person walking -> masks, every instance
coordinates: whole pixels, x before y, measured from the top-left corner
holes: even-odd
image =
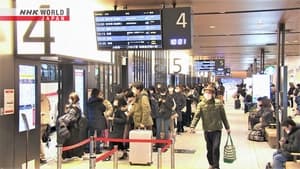
[[[215,90],[214,86],[208,85],[204,90],[204,98],[197,106],[197,110],[190,127],[190,132],[195,134],[195,128],[201,117],[202,120],[202,127],[204,131],[204,135],[206,143],[207,154],[207,158],[209,165],[209,169],[219,169],[220,152],[221,132],[223,124],[228,134],[230,134],[230,128],[222,101],[214,98]]]

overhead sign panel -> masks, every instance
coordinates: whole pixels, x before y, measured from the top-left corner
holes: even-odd
[[[196,60],[194,64],[194,69],[196,72],[201,71],[213,71],[214,73],[215,69],[215,60]]]
[[[160,10],[154,10],[148,9],[146,10],[131,10],[109,11],[100,11],[94,13],[96,30],[97,45],[99,50],[101,49],[105,49],[109,50],[114,49],[162,49],[162,35],[161,18],[161,14]]]
[[[166,49],[190,49],[191,47],[191,8],[189,7],[183,7],[179,8],[165,8],[162,10],[163,22],[163,48]]]

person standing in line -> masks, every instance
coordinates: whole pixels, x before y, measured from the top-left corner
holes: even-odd
[[[158,97],[158,111],[156,119],[156,126],[157,130],[156,135],[156,139],[168,139],[170,138],[169,133],[169,125],[170,127],[171,116],[173,112],[172,108],[174,105],[174,103],[171,96],[167,95],[167,89],[166,87],[162,87],[160,91],[160,95]],[[158,144],[157,143],[156,148],[162,147],[162,144]]]
[[[136,99],[130,111],[130,115],[133,115],[134,127],[135,128],[144,128],[148,130],[152,130],[153,121],[151,115],[151,109],[149,101],[149,97],[147,91],[145,91],[144,86],[142,82],[135,82],[132,86],[132,91],[134,94]]]
[[[45,133],[50,122],[50,102],[48,98],[45,94],[41,94],[41,99],[40,97],[41,103],[41,112],[40,116],[41,120],[40,135],[40,163],[43,164],[47,163],[45,152],[45,146],[43,144],[42,137],[44,133]]]
[[[176,134],[179,135],[184,132],[183,123],[183,113],[187,112],[186,111],[186,97],[183,93],[182,91],[183,87],[178,85],[175,87],[174,100],[175,98],[176,108],[175,110],[178,115],[177,120],[177,125],[176,123],[177,129]]]
[[[100,92],[98,89],[94,88],[93,90],[92,88],[91,96],[88,100],[87,105],[87,116],[86,114],[88,121],[88,132],[89,136],[94,136],[96,133],[96,137],[100,137],[102,134],[101,132],[105,129],[107,128],[106,121],[106,119],[104,113],[106,110],[106,108],[104,104],[103,103],[104,99],[100,97],[99,96]],[[100,142],[97,142],[96,145],[95,150],[96,154],[100,154],[101,152],[100,146]]]
[[[118,97],[120,98],[115,98],[115,100],[113,100],[113,106],[114,108],[113,115],[107,118],[110,120],[112,125],[111,129],[109,133],[109,138],[111,138],[122,139],[124,135],[124,131],[126,126],[127,118],[125,112],[127,108],[127,103],[124,97]],[[123,154],[119,159],[119,160],[123,160],[127,159],[128,155],[127,156],[126,148],[123,143],[124,142],[110,142],[109,144],[109,148],[112,149],[113,149],[114,145],[117,145],[119,150],[122,150]],[[111,160],[111,156],[110,156],[106,158],[105,161],[107,161]]]
[[[79,101],[80,100],[78,94],[72,91],[69,95],[68,100],[69,104],[65,106],[67,107],[65,109],[65,114],[59,117],[58,120],[58,126],[57,133],[58,131],[58,136],[57,140],[58,144],[62,144],[63,146],[67,146],[71,145],[76,144],[82,140],[82,138],[80,138],[80,133],[81,129],[80,126],[79,121],[81,117],[82,113],[80,106]],[[83,150],[82,146],[74,149],[66,151],[63,152],[62,157],[64,159],[68,158],[77,157],[76,156],[81,158],[83,154]]]
[[[195,134],[195,128],[201,117],[202,120],[202,127],[204,131],[204,135],[206,143],[207,153],[207,158],[209,165],[209,169],[219,169],[220,152],[220,148],[221,136],[223,124],[228,134],[230,134],[230,128],[222,101],[214,98],[215,90],[213,86],[209,85],[204,90],[204,99],[197,106],[197,110],[195,115],[192,121],[190,132]]]

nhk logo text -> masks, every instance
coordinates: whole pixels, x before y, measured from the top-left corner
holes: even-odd
[[[0,10],[0,21],[69,21],[70,19],[70,12],[69,8],[61,9],[46,8],[34,9],[29,9],[9,8],[11,9],[6,9]]]
[[[18,16],[25,16],[32,17],[33,20],[53,21],[66,21],[70,20],[69,12],[69,8],[63,9],[52,9],[43,8],[39,9],[19,9],[18,12]]]

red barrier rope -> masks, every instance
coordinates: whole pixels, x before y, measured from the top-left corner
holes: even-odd
[[[96,162],[98,162],[103,160],[110,156],[117,151],[119,150],[117,149],[113,149],[110,151],[106,152],[102,155],[96,158]]]
[[[172,142],[172,140],[168,139],[169,140],[165,140],[149,139],[151,140],[147,139],[122,139],[110,138],[106,138],[98,137],[94,139],[97,141],[103,141],[118,142],[134,142],[149,143],[162,143],[171,144]]]
[[[94,139],[96,140],[94,141],[101,141],[118,142],[133,142],[150,143],[164,143],[167,145],[164,148],[165,151],[173,141],[169,139],[168,140],[164,140],[150,139],[122,139],[110,138],[106,138],[98,137]],[[71,150],[86,144],[90,142],[90,139],[86,139],[76,144],[68,146],[63,147],[62,150],[63,151]]]
[[[90,139],[86,139],[76,144],[68,146],[63,147],[62,150],[62,151],[66,151],[69,150],[74,149],[81,146],[86,144],[90,142]]]

